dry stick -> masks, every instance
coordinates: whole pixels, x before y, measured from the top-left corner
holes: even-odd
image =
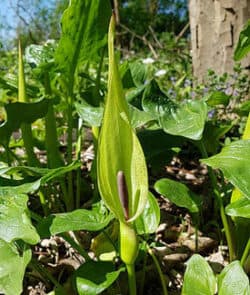
[[[124,29],[126,31],[132,35],[132,37],[136,37],[137,39],[142,40],[144,44],[148,46],[153,55],[153,56],[156,60],[158,57],[158,55],[155,50],[151,43],[146,39],[145,35],[143,36],[141,36],[136,33],[126,26],[120,23],[120,27]]]
[[[149,25],[148,27],[150,32],[151,32],[153,38],[160,49],[163,49],[164,47],[158,39],[155,33],[155,32],[151,26]]]
[[[176,35],[175,42],[179,41],[179,40],[185,33],[188,29],[190,25],[189,22],[188,22],[177,36]]]

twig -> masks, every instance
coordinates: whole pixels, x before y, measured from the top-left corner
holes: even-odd
[[[148,46],[153,55],[153,56],[156,60],[158,57],[158,55],[155,50],[151,43],[147,40],[145,36],[147,35],[141,36],[139,35],[126,26],[120,23],[120,27],[124,29],[126,31],[132,35],[132,37],[134,37],[142,41],[143,41],[144,44]]]
[[[152,36],[159,48],[163,49],[164,47],[158,39],[152,27],[149,25],[149,28],[148,26],[150,33],[151,31]]]
[[[179,40],[185,33],[188,29],[190,25],[190,23],[188,22],[177,36],[176,35],[175,42],[179,41]]]

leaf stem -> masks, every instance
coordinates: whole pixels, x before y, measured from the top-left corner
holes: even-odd
[[[219,206],[220,214],[225,233],[229,251],[229,257],[230,261],[233,261],[236,257],[235,245],[234,245],[232,232],[230,229],[229,222],[225,213],[225,211],[219,190],[216,177],[214,172],[212,168],[208,166],[208,172],[211,182],[212,185],[215,198]],[[203,158],[208,158],[208,156],[204,143],[205,142],[201,139],[199,143],[199,147]]]
[[[160,266],[158,261],[151,248],[148,245],[148,252],[152,258],[154,262],[158,272],[160,278],[161,284],[162,285],[163,295],[168,295],[167,287],[166,286],[166,282]]]
[[[51,274],[46,268],[41,265],[33,258],[30,263],[31,267],[37,271],[43,276],[41,277],[45,277],[54,284],[54,285],[62,295],[66,295],[66,294],[62,286]]]
[[[243,254],[241,258],[241,261],[240,262],[242,267],[243,267],[248,256],[250,251],[250,238],[249,238],[245,248]]]
[[[130,295],[135,295],[137,294],[136,287],[136,280],[134,264],[126,264],[126,267],[128,276],[129,292]]]

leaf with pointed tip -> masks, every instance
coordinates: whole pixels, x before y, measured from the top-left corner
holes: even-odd
[[[23,279],[26,267],[30,260],[32,255],[31,250],[26,247],[23,252],[21,256],[19,252],[16,247],[13,243],[8,243],[0,239],[0,259],[1,263],[0,272],[0,294],[4,293],[6,295],[17,295],[22,293],[23,287]]]
[[[249,279],[241,266],[239,261],[233,261],[233,262],[226,266],[223,270],[218,277],[218,287],[219,291],[218,294],[221,295],[249,295],[250,293]]]
[[[177,104],[167,97],[165,93],[161,90],[158,84],[155,80],[152,80],[147,86],[144,92],[142,104],[144,110],[150,113],[155,116],[158,120],[160,124],[164,131],[170,134],[175,135],[181,136],[195,140],[201,139],[207,116],[207,106],[205,102],[200,100],[194,100],[186,101],[180,104]]]
[[[74,75],[78,63],[83,61],[96,59],[99,49],[106,45],[107,41],[107,31],[109,18],[111,14],[111,9],[109,1],[105,0],[100,1],[84,0],[86,1],[71,0],[69,6],[64,12],[62,18],[62,34],[55,55],[55,59],[60,69],[64,70],[70,79],[70,75]]]
[[[138,139],[135,134],[130,124],[128,106],[125,99],[114,52],[114,17],[111,18],[109,33],[109,68],[108,91],[106,100],[102,127],[100,132],[97,159],[98,185],[101,195],[106,204],[119,220],[124,221],[125,219],[124,212],[119,197],[117,183],[117,175],[119,171],[122,171],[125,177],[128,193],[129,219],[135,219],[141,214],[145,206],[147,200],[148,190],[147,169],[143,152]]]
[[[213,295],[215,294],[216,286],[216,279],[214,275],[212,270],[206,260],[201,256],[197,254],[195,254],[187,261],[187,266],[184,277],[184,281],[181,295]]]
[[[176,205],[180,207],[184,207],[188,209],[191,213],[195,213],[199,212],[199,208],[201,205],[201,199],[195,194],[192,191],[191,192],[187,186],[179,182],[165,178],[164,178],[157,181],[154,186],[155,190],[160,194],[161,194],[166,197],[172,202]]]
[[[250,52],[250,20],[249,20],[244,28],[241,32],[239,38],[236,48],[234,52],[234,60],[237,61],[241,60],[244,57]]]
[[[168,109],[162,109],[162,113],[160,116],[159,121],[164,131],[170,134],[175,135],[182,136],[191,139],[196,140],[200,140],[202,136],[207,116],[207,106],[205,102],[201,100],[192,100],[184,102],[176,107]]]
[[[236,187],[250,200],[250,181],[249,183],[250,175],[250,160],[249,156],[250,152],[250,140],[238,140],[226,146],[222,149],[220,153],[207,159],[202,159],[201,161],[206,164],[216,169],[218,168],[221,169],[225,177]]]

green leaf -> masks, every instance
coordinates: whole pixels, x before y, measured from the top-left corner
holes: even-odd
[[[62,35],[55,55],[55,59],[61,69],[67,73],[69,79],[73,78],[69,76],[74,75],[78,63],[88,60],[96,60],[99,49],[106,45],[107,41],[107,35],[108,23],[111,12],[109,1],[105,0],[101,1],[84,0],[86,1],[71,0],[68,8],[64,12],[62,18]]]
[[[219,295],[249,295],[250,291],[249,280],[246,274],[242,268],[239,261],[233,261],[233,262],[226,266],[218,277],[218,283]]]
[[[169,107],[162,106],[160,113],[159,121],[164,131],[170,134],[175,135],[182,136],[190,139],[197,140],[201,139],[206,120],[207,116],[207,106],[205,102],[201,100],[191,100],[183,103],[177,106],[168,108]]]
[[[91,261],[85,263],[77,269],[75,274],[77,290],[79,295],[94,295],[99,294],[109,287],[119,276],[120,272],[124,271],[124,268],[122,268],[115,270],[113,263],[109,262],[97,262]]]
[[[210,106],[225,105],[225,106],[228,105],[229,102],[231,97],[232,96],[228,95],[221,91],[215,91],[211,93],[210,93],[206,99],[207,104]]]
[[[216,290],[216,279],[214,275],[212,270],[209,265],[203,257],[197,254],[195,254],[189,259],[184,277],[184,281],[182,291],[182,295],[214,295]]]
[[[91,126],[98,126],[98,128],[101,124],[103,116],[103,107],[95,107],[91,105],[84,101],[81,101],[81,103],[75,103],[76,110],[83,121],[87,123]]]
[[[249,20],[244,28],[241,32],[239,38],[236,48],[234,52],[234,60],[237,61],[241,60],[244,57],[249,53],[250,49],[250,20]]]
[[[221,145],[220,139],[233,127],[233,124],[229,125],[227,125],[219,124],[218,126],[213,123],[214,122],[208,121],[205,126],[205,128],[203,134],[203,139],[206,149],[209,154],[216,154],[216,153]]]
[[[5,105],[5,109],[7,114],[7,121],[0,126],[0,143],[7,144],[11,135],[13,131],[17,130],[21,125],[23,123],[28,123],[28,124],[32,123],[36,120],[45,116],[48,110],[49,103],[52,101],[46,99],[41,100],[41,101],[33,103],[26,103],[18,102],[12,103]]]
[[[15,194],[19,194],[33,192],[37,190],[40,186],[54,179],[61,177],[68,172],[78,168],[82,164],[78,162],[74,162],[70,164],[70,165],[53,169],[42,168],[34,167],[23,166],[9,167],[0,169],[0,175],[6,174],[7,175],[12,175],[20,171],[21,172],[25,173],[29,175],[39,177],[35,181],[29,182],[24,183],[20,185],[20,180],[16,180],[16,186],[12,186],[15,184],[13,180],[10,179],[9,186],[6,179],[6,186],[0,186],[0,196],[10,195]]]
[[[159,225],[160,219],[160,209],[157,200],[152,193],[149,192],[148,199],[145,207],[142,214],[136,219],[135,224],[136,232],[139,234],[147,234],[154,233],[157,229]]]
[[[191,213],[195,213],[199,212],[199,208],[201,204],[201,198],[195,194],[191,191],[189,189],[187,186],[179,182],[172,180],[164,178],[157,181],[154,186],[155,190],[160,194],[166,197],[172,202],[178,206],[187,208]]]
[[[158,169],[162,167],[171,161],[174,154],[177,153],[173,150],[176,148],[180,148],[183,144],[183,138],[171,135],[166,133],[161,129],[155,130],[142,130],[137,134],[141,144],[148,164],[153,168]]]
[[[32,224],[29,216],[29,212],[27,207],[27,203],[28,199],[27,195],[21,194],[16,195],[13,194],[9,195],[3,195],[5,196],[0,195],[0,239],[1,239],[7,242],[11,242],[15,240],[21,239],[26,242],[30,244],[36,244],[40,239],[35,229]]]
[[[164,131],[170,134],[174,135],[183,136],[195,140],[199,140],[202,136],[203,131],[205,123],[207,116],[207,106],[205,102],[201,100],[186,101],[180,104],[177,104],[167,97],[163,91],[160,88],[156,81],[152,80],[150,84],[146,88],[144,92],[142,104],[144,110],[155,116],[158,120],[160,124]]]
[[[206,164],[216,169],[218,168],[221,169],[225,177],[236,187],[248,198],[250,198],[250,181],[249,183],[250,175],[250,156],[249,158],[250,150],[250,140],[238,140],[224,147],[220,153],[207,159],[202,159],[201,161]]]
[[[69,231],[85,230],[92,231],[98,231],[106,227],[113,218],[113,215],[105,212],[94,210],[78,209],[67,213],[63,213],[53,214],[45,218],[42,222],[38,224],[37,229],[39,233],[43,236],[49,236]]]
[[[230,204],[226,207],[226,214],[231,216],[238,217],[250,218],[250,199],[245,197],[241,197],[241,198],[234,202]]]
[[[141,127],[147,123],[154,120],[154,117],[150,114],[144,111],[142,111],[135,107],[131,105],[129,105],[129,115],[131,119],[131,124],[133,128],[136,128]]]
[[[121,221],[125,221],[124,208],[121,203],[119,197],[117,183],[117,175],[119,171],[123,172],[125,179],[128,192],[128,210],[129,219],[133,220],[141,214],[145,206],[147,200],[148,190],[147,169],[142,149],[138,139],[130,124],[128,106],[125,99],[114,52],[114,18],[111,19],[109,34],[109,67],[108,92],[106,100],[102,127],[100,132],[97,159],[98,186],[102,197],[108,207]]]
[[[26,248],[21,255],[13,243],[10,244],[0,239],[0,259],[1,263],[0,272],[0,293],[4,293],[6,295],[16,295],[21,294],[23,287],[23,279],[26,267],[30,260],[32,255],[31,250]]]

